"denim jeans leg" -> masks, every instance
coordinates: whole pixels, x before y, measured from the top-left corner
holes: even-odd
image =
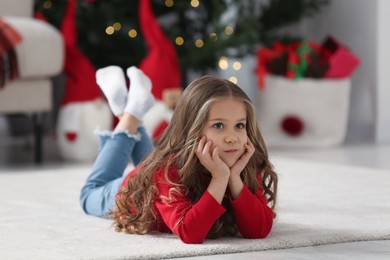
[[[100,217],[108,217],[115,204],[115,197],[118,192],[123,179],[123,173],[129,161],[135,145],[141,138],[139,133],[132,135],[127,132],[123,131],[124,132],[104,133],[100,134],[100,142],[103,146],[100,150],[93,167],[91,173],[87,179],[85,184],[81,191],[80,198],[81,205],[84,211],[88,214]]]
[[[139,126],[137,130],[141,137],[140,141],[135,144],[133,151],[131,155],[132,163],[133,161],[134,166],[136,166],[142,161],[151,153],[154,148],[154,146],[153,142],[147,133],[146,130],[142,124],[141,126]]]

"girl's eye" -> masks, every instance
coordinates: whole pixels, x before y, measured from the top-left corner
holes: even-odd
[[[217,129],[222,129],[223,128],[223,124],[221,123],[217,123],[212,126]]]
[[[239,123],[235,126],[239,129],[245,129],[245,124],[243,123]]]

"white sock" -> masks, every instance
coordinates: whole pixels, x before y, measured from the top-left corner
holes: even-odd
[[[126,105],[127,101],[127,93],[126,82],[123,70],[117,66],[109,66],[104,68],[97,70],[96,75],[96,79],[97,83],[103,92],[114,115],[118,116],[122,114]]]
[[[128,95],[127,102],[126,106],[124,110],[134,115],[137,119],[141,120],[148,110],[153,106],[154,102],[154,98],[151,92],[152,85],[151,81],[141,70],[134,66],[127,69],[127,74],[130,80],[130,89]]]

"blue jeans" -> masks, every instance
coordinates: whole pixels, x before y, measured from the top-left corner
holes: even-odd
[[[87,179],[85,184],[81,190],[80,198],[80,202],[83,209],[87,214],[105,218],[109,218],[109,213],[114,209],[115,203],[115,198],[126,175],[122,175],[130,160],[136,166],[151,152],[154,147],[152,142],[142,125],[137,130],[137,134],[132,135],[125,131],[115,132],[99,132],[99,153],[93,166],[91,173]]]

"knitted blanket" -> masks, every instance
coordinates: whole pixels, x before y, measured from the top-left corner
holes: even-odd
[[[3,20],[0,17],[0,90],[5,86],[7,82],[16,79],[18,76],[18,68],[15,47],[22,39],[19,33],[13,28]]]

